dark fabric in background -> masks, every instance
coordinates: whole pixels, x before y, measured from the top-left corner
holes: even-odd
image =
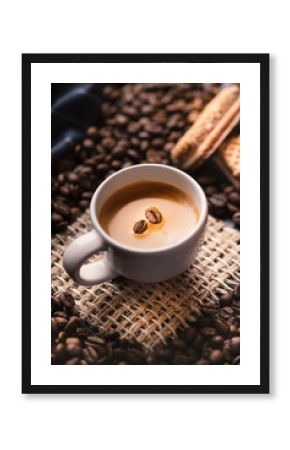
[[[102,84],[79,84],[51,83],[51,128],[52,156],[52,162],[55,162],[59,157],[63,156],[73,150],[74,144],[83,138],[86,128],[92,124],[96,123],[100,118],[101,92]]]

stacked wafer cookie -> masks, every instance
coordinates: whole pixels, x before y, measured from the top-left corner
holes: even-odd
[[[214,154],[216,161],[230,179],[236,186],[239,182],[240,140],[238,136],[225,141],[233,129],[239,123],[240,117],[240,90],[238,85],[230,85],[221,90],[204,109],[195,122],[177,143],[172,150],[172,156],[181,168],[185,170],[193,169],[199,166]]]
[[[222,144],[217,153],[214,157],[216,162],[220,168],[235,187],[239,187],[240,177],[240,136],[235,136],[228,139]]]

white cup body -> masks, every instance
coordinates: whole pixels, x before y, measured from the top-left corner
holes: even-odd
[[[107,252],[106,260],[114,272],[132,280],[149,283],[163,281],[172,278],[185,271],[192,263],[203,241],[207,215],[207,202],[204,192],[195,180],[185,173],[177,169],[163,165],[151,164],[142,164],[121,170],[104,181],[97,189],[91,200],[90,213],[92,224],[96,231],[102,238]],[[106,200],[119,189],[143,181],[156,181],[166,183],[180,189],[192,198],[199,211],[199,219],[197,224],[193,226],[192,233],[181,241],[167,247],[156,249],[138,249],[125,246],[112,239],[102,228],[98,219],[101,210]]]

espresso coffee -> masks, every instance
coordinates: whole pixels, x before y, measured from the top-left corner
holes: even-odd
[[[146,249],[151,249],[165,247],[180,241],[188,236],[193,230],[199,219],[199,212],[193,200],[187,195],[176,187],[164,183],[143,181],[133,184],[119,190],[106,200],[99,215],[99,220],[101,225],[108,235],[121,244],[131,247]]]

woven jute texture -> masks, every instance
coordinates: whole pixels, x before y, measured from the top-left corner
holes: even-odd
[[[187,272],[170,281],[154,284],[139,284],[120,277],[112,281],[89,287],[79,286],[72,281],[63,269],[62,260],[64,251],[70,242],[91,228],[89,217],[86,212],[61,235],[54,236],[52,240],[52,286],[55,292],[69,291],[74,295],[80,310],[81,317],[87,320],[92,326],[96,326],[104,333],[118,331],[123,339],[136,340],[151,350],[160,342],[164,343],[169,336],[176,336],[176,330],[182,327],[187,328],[187,320],[195,320],[195,315],[199,307],[209,299],[217,300],[217,294],[226,292],[234,288],[239,282],[239,232],[228,227],[222,222],[209,217],[204,243],[197,257]]]

